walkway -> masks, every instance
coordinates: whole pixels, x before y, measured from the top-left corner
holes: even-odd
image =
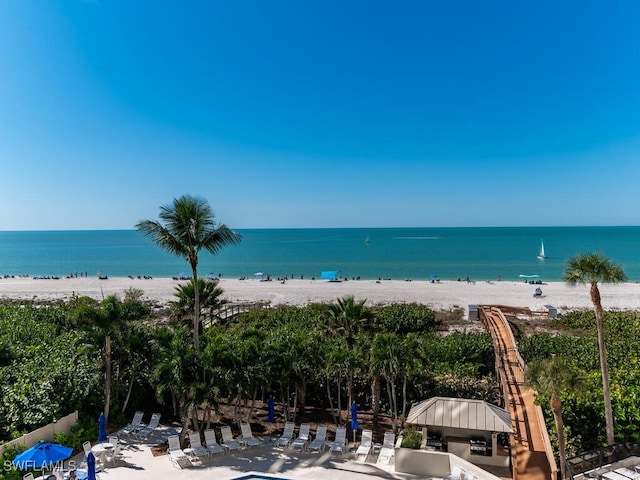
[[[557,470],[541,409],[534,404],[534,392],[524,385],[524,376],[525,364],[520,354],[508,323],[499,307],[481,306],[479,310],[481,318],[492,337],[496,354],[496,369],[507,408],[510,413],[514,429],[514,444],[512,448],[513,472],[514,480],[549,480],[555,478]]]

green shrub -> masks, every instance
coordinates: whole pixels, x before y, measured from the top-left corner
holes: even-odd
[[[420,448],[422,441],[422,433],[416,430],[407,430],[403,432],[403,438],[402,442],[401,447],[405,448],[418,449]]]

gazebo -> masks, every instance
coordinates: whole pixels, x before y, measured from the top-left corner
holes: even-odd
[[[445,450],[467,460],[477,463],[499,465],[508,460],[508,452],[504,451],[498,446],[497,435],[514,433],[509,412],[497,406],[481,400],[466,399],[443,397],[434,397],[413,405],[407,417],[407,423],[422,427],[424,437],[423,442],[427,449]]]

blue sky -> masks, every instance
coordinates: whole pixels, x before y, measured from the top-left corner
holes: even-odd
[[[0,4],[0,180],[2,188],[0,230],[129,229],[140,219],[156,219],[160,206],[185,193],[207,198],[220,221],[234,228],[432,226],[640,225],[640,3],[635,0],[505,1],[252,1],[132,2],[128,0],[3,0]]]

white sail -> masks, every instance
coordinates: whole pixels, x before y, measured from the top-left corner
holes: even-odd
[[[541,243],[540,252],[538,256],[539,259],[543,259],[547,258],[545,254],[544,245],[543,241],[541,239]]]

